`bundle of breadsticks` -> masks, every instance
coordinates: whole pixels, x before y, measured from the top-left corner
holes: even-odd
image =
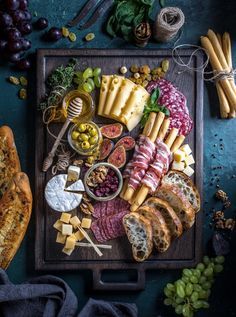
[[[174,153],[182,144],[185,138],[183,135],[178,136],[178,129],[174,128],[168,133],[170,123],[170,119],[165,119],[165,115],[161,112],[157,113],[150,113],[149,118],[145,126],[142,134],[149,138],[151,142],[155,143],[157,139],[164,142],[169,149],[171,153]],[[127,201],[131,204],[131,211],[137,210],[145,200],[150,191],[150,188],[143,184],[140,184],[140,187],[135,190],[128,184],[130,180],[126,179],[124,183],[122,191],[120,197]]]
[[[221,118],[234,118],[236,113],[236,87],[234,81],[232,70],[233,70],[232,59],[231,46],[231,42],[229,33],[225,32],[222,37],[220,34],[215,34],[212,30],[208,30],[207,36],[201,36],[201,44],[207,53],[209,57],[210,63],[212,67],[214,75],[216,75],[216,86],[219,100],[220,108],[220,112]]]

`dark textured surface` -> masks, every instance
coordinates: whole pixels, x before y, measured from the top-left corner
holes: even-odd
[[[205,90],[204,103],[204,124],[205,128],[204,139],[204,197],[206,204],[204,204],[204,235],[205,247],[213,231],[209,227],[210,216],[211,210],[215,203],[213,196],[216,189],[215,170],[211,170],[211,166],[222,165],[223,169],[216,171],[220,178],[220,186],[227,191],[235,207],[236,201],[236,178],[231,178],[236,172],[235,150],[236,146],[236,120],[223,121],[218,119],[218,103],[213,85],[207,85]],[[34,180],[33,169],[34,137],[33,110],[36,106],[35,83],[35,72],[31,72],[29,99],[25,102],[17,99],[17,88],[6,82],[6,78],[15,72],[5,65],[0,65],[0,85],[1,89],[0,98],[0,122],[10,125],[14,131],[23,169],[29,173],[32,185]],[[91,275],[89,271],[66,273],[52,272],[58,276],[65,279],[71,286],[78,296],[80,310],[90,296],[101,299],[133,301],[137,303],[141,316],[153,317],[158,315],[167,316],[174,316],[173,312],[166,309],[161,305],[162,301],[163,287],[167,282],[174,280],[180,276],[180,271],[167,271],[160,270],[148,272],[147,277],[146,291],[133,293],[127,292],[109,292],[100,293],[90,291]],[[223,1],[217,0],[198,1],[194,0],[188,1],[181,0],[175,1],[166,0],[166,4],[180,6],[186,15],[186,23],[179,43],[188,43],[197,44],[200,35],[205,34],[210,27],[219,32],[227,30],[232,34],[234,50],[236,46],[235,10],[236,4],[234,0]],[[235,287],[234,289],[236,259],[234,250],[227,259],[225,270],[217,280],[214,287],[211,298],[211,307],[208,311],[200,312],[197,316],[235,316]],[[85,43],[82,39],[88,31],[79,32],[75,29],[78,39],[76,43],[71,43],[65,39],[55,44],[46,43],[41,40],[42,32],[35,31],[30,37],[33,42],[32,54],[35,48],[44,47],[53,47],[119,48],[125,49],[132,46],[127,44],[121,39],[111,39],[105,34],[103,24],[106,18],[104,15],[91,29],[97,36],[91,43]],[[21,247],[8,270],[8,274],[13,282],[21,282],[26,279],[38,275],[34,270],[34,218],[33,216],[27,234]],[[71,19],[85,1],[74,1],[36,0],[31,2],[31,12],[37,11],[38,16],[44,15],[48,17],[51,25],[61,26]],[[126,274],[117,274],[111,273],[107,275],[106,280],[126,280]],[[147,48],[171,47],[170,43],[162,46],[152,42]],[[222,151],[219,146],[220,142],[225,145]],[[234,214],[234,207],[226,213]],[[160,8],[157,2],[154,14]],[[133,274],[129,274],[131,280],[136,278]],[[213,154],[217,155],[215,159],[211,158]]]

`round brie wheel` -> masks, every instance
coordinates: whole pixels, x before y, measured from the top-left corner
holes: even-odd
[[[53,178],[49,180],[45,188],[45,198],[49,206],[54,210],[61,212],[67,212],[72,210],[78,207],[80,203],[82,198],[82,194],[80,194],[64,191],[67,179],[67,174],[60,174],[53,177]]]

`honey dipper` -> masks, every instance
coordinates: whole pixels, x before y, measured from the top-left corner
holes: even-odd
[[[42,171],[45,172],[49,169],[52,164],[55,153],[57,149],[64,134],[70,123],[73,119],[81,114],[83,103],[82,99],[78,97],[77,97],[73,99],[68,106],[67,111],[67,117],[65,122],[60,132],[57,137],[51,150],[48,154],[43,163],[43,166]]]

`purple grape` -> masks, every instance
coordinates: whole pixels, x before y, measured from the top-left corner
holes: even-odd
[[[33,20],[32,19],[32,16],[30,12],[27,10],[25,10],[24,13],[24,20],[29,21]]]
[[[21,40],[22,44],[22,48],[23,50],[27,50],[31,48],[31,41],[27,39],[23,39]]]
[[[26,21],[22,21],[18,23],[18,27],[21,33],[24,34],[30,34],[32,31],[32,25]]]
[[[26,70],[30,68],[31,66],[31,64],[29,60],[27,59],[22,59],[18,61],[17,61],[16,65],[19,70]]]
[[[7,45],[8,50],[11,52],[15,53],[21,51],[22,47],[22,42],[20,40],[17,40],[13,41],[9,41]]]
[[[20,21],[25,20],[25,15],[24,11],[20,10],[15,10],[17,11],[13,11],[11,15],[13,19],[13,20],[15,23],[19,23]]]
[[[19,8],[22,10],[26,10],[28,6],[28,0],[20,0],[20,4]]]
[[[14,11],[18,9],[20,4],[19,0],[5,0],[5,4],[7,8],[7,9],[11,11],[11,10]]]
[[[7,37],[9,41],[13,41],[17,40],[21,38],[21,34],[19,30],[16,28],[9,28],[7,31]]]
[[[5,50],[7,46],[7,41],[4,40],[0,40],[0,52],[6,51]]]
[[[48,27],[48,20],[45,18],[44,17],[40,17],[36,22],[35,24],[36,28],[42,30]]]
[[[8,56],[8,60],[13,63],[15,63],[19,61],[21,57],[21,54],[19,53],[12,53],[14,54],[9,54]]]
[[[61,29],[60,29],[56,27],[52,27],[47,33],[48,39],[52,41],[57,41],[62,38],[62,34]]]
[[[1,12],[0,15],[0,26],[4,27],[3,28],[11,26],[13,22],[12,18],[9,14]]]

